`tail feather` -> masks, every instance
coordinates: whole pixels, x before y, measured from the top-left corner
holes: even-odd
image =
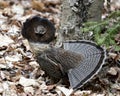
[[[71,87],[74,89],[75,89],[82,86],[85,83],[97,73],[101,68],[105,59],[105,53],[104,49],[99,46],[98,47],[95,43],[88,41],[68,41],[70,42],[65,42],[64,44],[64,48],[65,50],[69,50],[74,52],[82,54],[84,58],[82,62],[78,65],[80,66],[74,67],[76,68],[71,69],[68,71],[68,75]]]

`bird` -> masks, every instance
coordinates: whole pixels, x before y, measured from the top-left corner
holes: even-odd
[[[52,22],[45,18],[41,18],[40,16],[34,16],[30,18],[29,18],[23,23],[23,27],[22,28],[21,33],[24,38],[28,40],[31,47],[41,68],[45,73],[53,79],[54,79],[55,83],[56,83],[63,78],[67,78],[69,82],[71,88],[75,90],[82,87],[85,83],[86,83],[94,76],[99,72],[103,65],[106,57],[106,53],[105,49],[93,42],[88,40],[67,40],[62,42],[62,46],[61,47],[57,47],[51,46],[51,41],[52,43],[55,39],[55,34],[56,30],[54,25]]]

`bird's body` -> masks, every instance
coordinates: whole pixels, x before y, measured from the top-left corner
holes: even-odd
[[[58,75],[58,76],[51,73],[50,75],[55,78],[61,78],[65,76],[67,74],[68,70],[76,67],[79,66],[79,65],[83,58],[82,55],[78,54],[73,52],[67,51],[61,48],[51,48],[53,49],[48,49],[44,51],[40,56],[38,53],[38,59],[37,59],[40,65],[44,67],[44,65],[42,64],[51,63],[52,66],[54,66],[53,70],[54,69],[58,69],[58,71],[60,71],[61,76]],[[50,72],[54,72],[53,71],[49,71],[48,69],[48,72],[46,71],[49,75]],[[43,70],[47,70],[46,67],[46,65],[44,69],[43,67]],[[42,60],[44,59],[45,61]],[[49,64],[48,65],[49,67]]]
[[[42,42],[30,39],[29,38],[31,37],[24,36],[32,32],[27,32],[24,26],[22,31],[23,37],[27,38],[33,50],[36,55],[37,61],[40,65],[40,66],[48,75],[56,80],[57,79],[59,80],[65,77],[68,77],[70,84],[70,86],[74,89],[78,88],[80,87],[96,74],[102,66],[105,58],[105,53],[104,49],[94,43],[90,41],[80,40],[82,41],[69,41],[63,42],[63,47],[59,48],[51,47],[49,46],[49,42],[46,43],[47,38],[43,38],[45,39],[44,43],[42,40]],[[53,28],[46,23],[44,23],[45,24],[41,26],[47,26],[46,28],[48,28],[46,32],[42,35],[46,35],[48,31],[48,33],[56,31]],[[26,22],[25,22],[23,26],[27,25]],[[43,24],[43,23],[36,23],[40,25]],[[34,34],[36,33],[35,30],[33,30]],[[29,22],[32,20],[28,20]],[[54,37],[52,34],[52,39],[53,37]],[[39,19],[41,19],[40,17]],[[47,22],[49,22],[48,20]],[[39,34],[41,34],[40,32]],[[53,34],[55,33],[51,33]],[[35,34],[34,36],[36,36]],[[50,36],[49,34],[48,36]],[[51,38],[51,42],[52,40]],[[48,25],[45,25],[46,24]]]

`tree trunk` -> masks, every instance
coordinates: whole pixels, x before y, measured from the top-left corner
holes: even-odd
[[[60,29],[57,31],[61,33],[64,38],[64,40],[76,40],[83,39],[82,36],[81,32],[80,31],[81,26],[82,28],[82,23],[88,21],[100,21],[101,19],[103,4],[103,0],[62,0],[62,12]]]

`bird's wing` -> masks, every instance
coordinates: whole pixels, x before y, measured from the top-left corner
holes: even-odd
[[[56,78],[61,78],[61,77],[63,73],[62,72],[61,66],[57,63],[52,60],[44,53],[45,54],[39,55],[37,57],[37,61],[40,65],[42,69],[43,70],[48,74],[53,77]],[[54,74],[54,75],[53,76],[53,74]]]
[[[105,59],[105,54],[106,54],[103,48],[102,48],[98,46],[94,43],[89,41],[67,41],[69,42],[64,42],[64,48],[65,50],[69,50],[74,52],[79,53],[83,55],[84,59],[82,62],[80,62],[79,66],[75,67],[76,68],[71,69],[68,71],[68,75],[71,87],[74,89],[78,88],[80,87],[96,74],[101,68]]]

